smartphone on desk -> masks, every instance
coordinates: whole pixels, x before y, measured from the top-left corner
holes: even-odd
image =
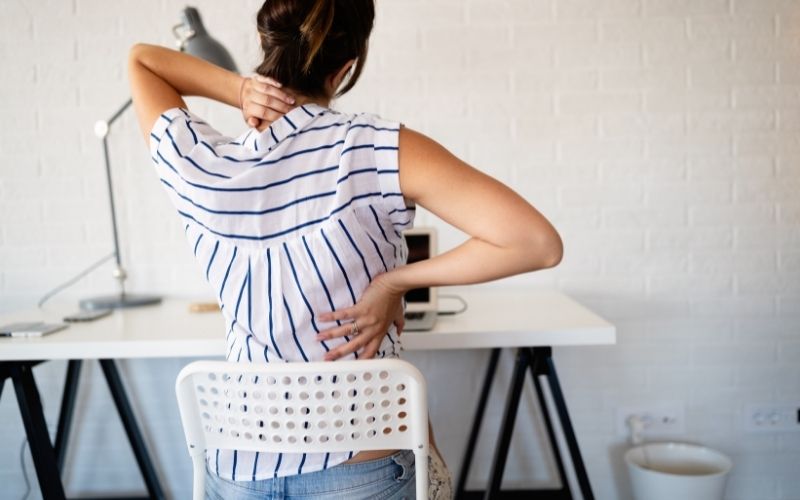
[[[39,337],[65,329],[68,325],[64,323],[25,322],[2,325],[0,328],[0,337]]]

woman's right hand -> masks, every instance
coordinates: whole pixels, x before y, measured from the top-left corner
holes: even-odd
[[[242,115],[248,125],[262,131],[293,108],[295,98],[283,90],[280,83],[271,78],[256,75],[252,77],[246,77],[241,86],[240,99]]]

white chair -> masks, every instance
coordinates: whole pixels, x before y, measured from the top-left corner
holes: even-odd
[[[176,388],[182,422],[193,467],[195,500],[204,499],[205,450],[211,448],[282,453],[300,453],[408,449],[415,453],[416,499],[426,500],[428,491],[428,420],[426,384],[422,374],[408,362],[392,359],[302,363],[238,364],[222,361],[198,361],[185,366],[177,377]]]

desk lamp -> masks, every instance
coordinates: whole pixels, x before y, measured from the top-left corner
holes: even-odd
[[[132,294],[125,291],[124,282],[128,274],[122,265],[119,244],[118,231],[108,147],[108,135],[111,125],[133,104],[130,98],[106,121],[102,120],[97,122],[94,129],[96,135],[102,140],[114,243],[115,267],[111,275],[119,282],[120,293],[83,299],[79,302],[81,308],[87,310],[134,307],[155,304],[161,301],[161,296],[146,294]],[[198,10],[193,7],[186,7],[182,13],[182,22],[174,26],[173,30],[179,50],[208,61],[231,71],[238,71],[229,52],[217,41],[209,35],[203,24]]]

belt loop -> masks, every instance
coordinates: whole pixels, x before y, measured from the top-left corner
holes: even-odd
[[[392,455],[392,460],[403,469],[400,476],[395,479],[398,481],[405,480],[410,478],[415,469],[415,456],[413,452],[409,450],[404,450],[399,453]]]

